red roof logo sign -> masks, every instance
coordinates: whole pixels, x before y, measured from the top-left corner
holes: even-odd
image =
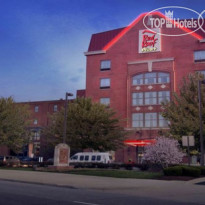
[[[159,30],[160,29],[153,29],[153,31],[151,31],[147,29],[143,30],[140,30],[139,33],[139,53],[141,53],[156,52],[161,51],[161,36],[158,34]]]

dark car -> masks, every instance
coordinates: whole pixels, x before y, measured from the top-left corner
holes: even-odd
[[[22,158],[20,162],[21,162],[21,166],[24,167],[33,167],[33,165],[37,165],[38,163],[38,158],[35,158],[26,157]]]

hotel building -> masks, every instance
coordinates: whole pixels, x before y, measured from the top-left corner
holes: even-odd
[[[159,134],[159,130],[164,129],[168,129],[168,122],[161,116],[162,108],[161,103],[164,101],[170,101],[173,92],[177,92],[182,79],[185,76],[189,73],[200,72],[205,73],[205,24],[193,33],[191,29],[183,28],[169,28],[165,25],[161,28],[155,28],[148,30],[142,22],[146,14],[142,14],[127,27],[112,30],[99,33],[93,34],[91,38],[88,50],[85,54],[87,60],[86,65],[86,97],[91,97],[93,101],[102,103],[108,105],[115,110],[121,119],[126,119],[123,125],[126,130],[133,131],[125,141],[126,146],[122,149],[116,150],[116,161],[122,161],[127,162],[131,160],[140,164],[144,146],[151,143]],[[161,13],[157,12],[151,17],[157,17],[162,18],[164,17]],[[151,21],[148,17],[146,21],[149,26]]]

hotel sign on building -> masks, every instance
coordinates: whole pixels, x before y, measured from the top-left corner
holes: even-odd
[[[160,52],[158,51],[161,51],[161,40],[160,29],[154,28],[156,29],[149,30],[147,29],[139,30],[139,41],[138,45],[139,49],[139,53]]]

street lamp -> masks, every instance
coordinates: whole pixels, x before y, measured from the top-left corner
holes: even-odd
[[[71,93],[67,93],[66,91],[65,100],[65,105],[64,120],[64,127],[63,138],[63,142],[64,144],[66,140],[66,136],[67,122],[67,110],[68,98],[69,96],[73,96],[73,94]]]
[[[201,84],[205,84],[205,80],[198,80],[198,92],[199,108],[199,112],[200,128],[200,141],[201,157],[201,166],[204,166],[204,149],[203,140],[202,125],[202,109],[201,94]]]

